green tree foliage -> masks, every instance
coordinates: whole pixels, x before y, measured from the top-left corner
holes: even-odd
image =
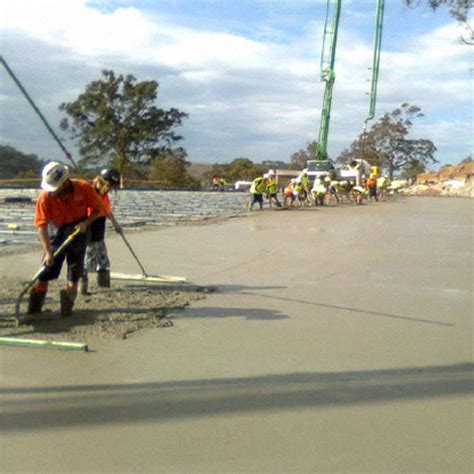
[[[412,180],[416,179],[417,175],[426,171],[426,166],[422,163],[416,160],[413,160],[405,167],[401,175],[405,179],[410,179]]]
[[[61,128],[68,131],[79,147],[82,157],[80,161],[83,166],[91,166],[109,163],[118,169],[124,177],[129,176],[134,164],[144,163],[149,164],[156,158],[173,150],[174,145],[183,138],[175,133],[176,129],[188,115],[174,108],[164,110],[156,107],[155,102],[157,98],[158,82],[152,80],[139,82],[131,75],[117,77],[113,71],[103,71],[101,79],[92,82],[86,86],[86,90],[73,102],[61,104],[60,109],[68,115],[61,120]]]
[[[150,179],[158,181],[161,187],[172,189],[180,189],[199,190],[201,186],[198,180],[189,175],[187,169],[191,164],[185,160],[186,156],[186,152],[181,148],[166,152],[164,152],[155,158],[153,160],[150,167]]]
[[[465,44],[474,45],[474,29],[469,23],[469,15],[473,7],[473,0],[424,0],[423,4],[428,6],[431,10],[435,11],[442,6],[448,6],[450,15],[453,17],[463,26],[464,32],[461,37],[461,39]],[[420,5],[420,0],[401,0],[409,7],[415,8]]]
[[[44,164],[35,154],[25,154],[17,150],[13,147],[4,145],[0,145],[0,179],[25,178],[39,178],[41,174],[41,170]]]
[[[204,177],[209,183],[212,176],[218,176],[225,179],[228,182],[234,182],[238,180],[252,180],[256,177],[263,174],[266,170],[265,166],[254,164],[249,158],[236,158],[231,163],[225,164],[214,164],[209,172],[205,173]]]
[[[288,168],[291,170],[301,170],[306,168],[306,164],[308,160],[312,160],[316,159],[317,141],[307,143],[306,149],[301,149],[290,156],[290,163]]]
[[[354,159],[363,158],[371,164],[379,166],[381,170],[387,170],[391,179],[396,171],[402,171],[416,162],[424,166],[438,161],[433,157],[436,150],[435,146],[429,139],[415,139],[409,138],[410,131],[414,121],[424,116],[419,107],[405,103],[398,108],[380,118],[371,128],[368,132],[361,134],[357,140],[351,145],[350,149],[344,151],[336,161],[346,163]]]

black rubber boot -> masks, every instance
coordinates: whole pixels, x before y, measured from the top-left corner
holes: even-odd
[[[74,306],[75,298],[75,294],[73,294],[66,290],[61,290],[60,293],[60,302],[61,310],[60,308],[61,316],[63,318],[72,316],[72,311]]]
[[[46,293],[47,292],[38,292],[33,287],[30,291],[29,295],[28,308],[28,314],[37,314],[41,313],[42,307],[45,299]]]
[[[88,278],[86,277],[82,277],[79,284],[79,290],[81,295],[89,295],[88,290]]]
[[[98,271],[97,274],[97,283],[99,287],[106,288],[110,288],[110,273],[107,269],[103,271]]]

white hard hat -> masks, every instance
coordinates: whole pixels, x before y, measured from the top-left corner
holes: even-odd
[[[274,171],[270,169],[267,174],[269,175],[267,176],[273,176],[275,175]]]
[[[303,169],[302,172],[303,174],[307,174],[308,170],[307,168]]]
[[[53,161],[49,163],[43,168],[42,173],[42,177],[41,188],[49,192],[56,192],[69,177],[69,171],[68,167],[61,163]]]
[[[296,178],[296,183],[301,183],[302,182],[301,177],[297,177],[299,178]]]
[[[269,175],[269,173],[265,173],[264,175],[263,173],[263,178],[266,179],[268,179]]]

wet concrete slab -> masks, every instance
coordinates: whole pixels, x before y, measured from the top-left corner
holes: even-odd
[[[0,381],[2,467],[7,471],[86,472],[472,472],[472,404],[473,224],[472,201],[466,199],[408,198],[386,203],[288,211],[256,212],[242,218],[201,226],[179,226],[130,235],[131,245],[144,262],[147,273],[186,275],[192,285],[206,285],[217,290],[172,317],[173,327],[139,333],[127,340],[97,344],[90,354],[51,353],[9,348],[1,348]],[[28,277],[38,264],[38,254],[0,257],[1,270],[9,269],[12,277]],[[120,272],[136,269],[121,240],[112,237],[108,242],[113,269]]]

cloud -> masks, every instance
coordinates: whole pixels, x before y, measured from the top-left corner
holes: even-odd
[[[237,156],[247,156],[253,160],[270,159],[288,160],[290,155],[317,137],[324,85],[320,80],[319,61],[322,32],[322,15],[303,22],[295,14],[295,4],[291,2],[293,15],[267,23],[253,22],[237,28],[227,28],[216,19],[196,18],[193,25],[179,17],[142,9],[120,1],[117,8],[110,8],[110,2],[91,3],[84,0],[17,0],[2,3],[0,19],[2,53],[53,125],[58,124],[60,116],[57,108],[61,102],[74,100],[88,82],[98,78],[101,69],[112,69],[120,73],[133,74],[140,80],[155,79],[159,81],[159,106],[176,107],[191,114],[181,130],[190,159],[196,161],[230,160]],[[469,85],[469,48],[455,43],[455,27],[452,23],[419,35],[410,34],[403,42],[390,44],[390,49],[382,51],[377,104],[377,117],[392,110],[404,101],[420,105],[437,131],[436,124],[446,121],[446,114],[457,112],[457,127],[466,130],[470,121],[466,109],[473,95]],[[351,2],[351,10],[347,10],[337,49],[336,72],[328,151],[334,156],[349,145],[361,131],[368,112],[368,96],[372,52],[371,35],[362,34],[362,26],[373,21],[366,14],[357,12],[358,2]],[[26,151],[52,156],[54,145],[49,139],[32,111],[10,81],[1,81],[0,100],[4,111],[0,132],[0,139]],[[446,153],[463,153],[463,143],[446,146]],[[270,17],[274,19],[290,7],[289,1]],[[299,0],[297,6],[311,8],[314,3]]]

